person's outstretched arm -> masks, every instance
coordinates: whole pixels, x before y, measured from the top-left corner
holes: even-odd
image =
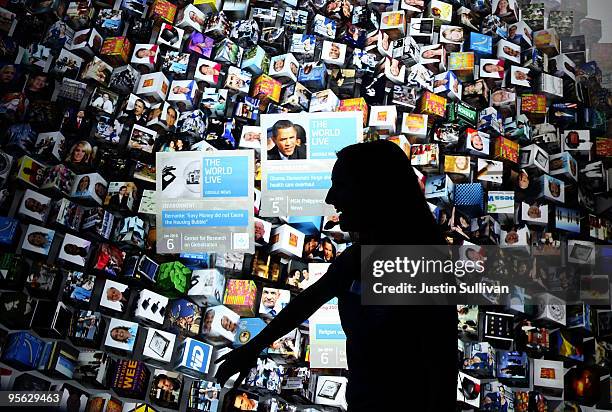
[[[348,264],[349,254],[345,251],[336,262],[332,263],[327,271],[319,280],[299,294],[284,307],[272,321],[257,335],[251,341],[219,358],[216,363],[223,361],[216,374],[217,381],[223,386],[228,379],[236,373],[241,373],[235,384],[239,384],[247,376],[250,369],[256,365],[257,358],[261,352],[275,341],[299,326],[303,321],[309,317],[320,307],[334,297],[343,289],[348,289],[351,277],[346,271],[351,270],[352,266]]]

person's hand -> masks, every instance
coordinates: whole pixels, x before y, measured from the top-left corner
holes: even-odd
[[[240,347],[235,349],[219,358],[215,362],[215,364],[223,362],[218,368],[215,377],[220,385],[223,387],[229,378],[239,372],[239,376],[236,380],[233,386],[235,388],[247,377],[251,369],[257,366],[257,359],[261,349],[250,342]]]

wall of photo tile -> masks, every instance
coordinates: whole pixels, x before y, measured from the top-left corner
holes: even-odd
[[[394,141],[410,159],[432,213],[449,244],[471,246],[476,253],[482,245],[525,251],[525,261],[516,265],[548,294],[521,298],[519,304],[457,305],[457,387],[437,389],[457,393],[457,410],[517,411],[612,411],[612,309],[609,303],[610,258],[605,247],[612,242],[612,139],[606,123],[612,114],[612,6],[601,0],[0,0],[0,391],[58,391],[61,411],[346,411],[347,359],[337,301],[331,301],[263,351],[245,381],[233,392],[217,382],[215,360],[250,341],[321,276],[352,244],[332,208],[313,216],[275,212],[271,179],[300,174],[273,164],[303,165],[319,190],[300,190],[300,197],[323,199],[332,160],[319,160],[349,143],[382,140]],[[183,220],[202,198],[220,196],[218,192],[201,190],[200,178],[223,185],[197,163],[210,155],[222,176],[236,172],[228,189],[248,205],[217,199],[216,208],[232,212],[248,208],[237,234],[221,216],[216,229],[203,232],[215,241],[231,234],[232,248],[211,250],[182,240],[200,234]],[[589,260],[596,250],[590,280],[604,304],[571,303],[555,297],[555,291],[577,290],[576,280],[533,262],[543,255]],[[315,151],[314,124],[342,124],[343,137],[325,151]],[[294,122],[277,129],[295,132],[282,147],[275,127],[260,127],[278,119]],[[337,339],[320,339],[320,327]]]

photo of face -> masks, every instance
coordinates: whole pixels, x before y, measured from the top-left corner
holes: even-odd
[[[554,181],[549,180],[548,185],[549,191],[552,196],[556,198],[558,198],[560,195],[561,189],[560,184]]]
[[[70,234],[66,234],[58,257],[67,262],[73,263],[81,267],[84,267],[88,256],[91,243],[89,241],[82,239]]]
[[[331,43],[328,54],[328,57],[333,60],[338,60],[340,57],[340,52],[341,54],[340,47],[337,43]]]
[[[110,347],[131,352],[135,343],[138,332],[138,324],[124,320],[113,318],[111,318],[107,335],[104,345]]]
[[[238,90],[243,88],[246,86],[246,82],[241,78],[237,75],[233,73],[232,73],[228,75],[226,82],[226,86],[231,89],[235,89]]]
[[[441,32],[441,37],[446,40],[452,43],[462,43],[464,39],[464,36],[463,29],[458,27],[452,27],[454,28],[449,28]]]
[[[518,185],[520,189],[527,189],[529,185],[529,175],[523,170],[522,169],[518,176]]]
[[[54,236],[55,232],[46,228],[34,225],[30,225],[27,231],[25,236],[25,240],[22,246],[24,249],[32,252],[39,253],[44,255],[48,255]]]
[[[503,89],[499,89],[501,90],[497,90],[491,94],[491,99],[493,106],[499,106],[510,105],[516,102],[516,94],[511,91]]]
[[[100,306],[118,312],[123,312],[126,310],[129,299],[130,290],[127,285],[106,279],[100,302]]]
[[[264,287],[262,292],[259,309],[259,313],[270,317],[274,317],[286,306],[289,301],[290,297],[290,292],[287,290],[278,289],[269,287]]]
[[[304,159],[306,158],[305,147],[298,145],[298,130],[292,122],[288,120],[279,120],[272,126],[272,136],[271,140],[274,145],[268,152],[268,160],[291,160]]]
[[[474,149],[479,151],[483,150],[484,146],[481,136],[477,133],[473,133],[470,138],[471,144]]]
[[[519,241],[519,237],[517,232],[514,230],[510,230],[506,235],[505,240],[506,244],[507,244],[511,245],[516,243]]]
[[[273,68],[275,72],[279,72],[283,70],[284,66],[285,60],[284,58],[278,58],[280,59],[276,59],[273,64]]]
[[[511,57],[520,57],[520,51],[514,49],[509,46],[503,46],[502,50],[504,51],[502,52]]]
[[[168,127],[174,127],[176,123],[178,115],[178,113],[176,109],[170,106],[168,106],[166,110],[166,118],[165,122]]]
[[[94,151],[91,144],[86,141],[80,141],[75,144],[71,147],[69,154],[66,158],[66,161],[75,164],[82,164],[90,162],[92,159]]]

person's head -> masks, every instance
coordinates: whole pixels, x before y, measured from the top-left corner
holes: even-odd
[[[556,198],[560,196],[560,184],[552,180],[548,182],[549,190],[552,196]]]
[[[106,193],[106,188],[103,183],[97,182],[94,187],[96,195],[101,198],[105,198],[104,197]]]
[[[498,73],[504,71],[504,69],[503,67],[496,64],[490,63],[488,63],[483,66],[483,70],[488,73]]]
[[[471,144],[474,149],[479,150],[483,150],[484,146],[481,136],[477,133],[471,135]]]
[[[307,268],[306,268],[302,270],[302,276],[304,280],[308,280],[309,278],[309,272]]]
[[[228,77],[227,82],[227,87],[235,89],[239,89],[243,88],[246,84],[244,80],[238,76],[234,74],[230,74]]]
[[[127,343],[132,336],[130,332],[128,327],[120,326],[111,329],[110,335],[113,340],[124,343]]]
[[[137,116],[141,116],[144,114],[145,108],[145,104],[143,100],[141,99],[137,99],[134,104],[134,114]]]
[[[9,83],[14,80],[15,77],[17,73],[17,71],[14,65],[6,65],[1,68],[0,69],[0,82],[3,83]]]
[[[74,244],[67,244],[65,245],[64,246],[64,252],[69,255],[78,256],[80,256],[84,258],[87,256],[87,250],[84,248]]]
[[[527,213],[530,218],[536,219],[541,217],[541,212],[540,208],[536,205],[533,205],[529,207]]]
[[[508,0],[499,0],[497,7],[495,11],[495,14],[505,14],[511,12],[510,6]]]
[[[520,189],[526,189],[529,185],[529,176],[526,171],[522,170],[521,171],[518,176],[518,185]]]
[[[261,135],[259,132],[255,132],[249,131],[244,134],[243,139],[246,141],[255,141],[259,142],[261,139]]]
[[[205,20],[199,16],[192,10],[189,14],[189,18],[194,22],[198,24],[203,25],[205,22]]]
[[[73,146],[71,150],[71,154],[69,160],[73,163],[78,163],[87,162],[93,150],[90,143],[86,141],[80,141]]]
[[[340,217],[340,229],[346,232],[350,231],[368,235],[378,236],[383,234],[378,218],[388,213],[388,205],[393,204],[405,211],[410,218],[396,220],[398,237],[401,231],[408,228],[415,233],[421,233],[424,237],[421,241],[431,244],[445,243],[443,238],[426,202],[418,180],[409,159],[401,148],[394,143],[386,140],[348,145],[337,153],[337,160],[333,168],[331,177],[332,185],[327,194],[325,202],[335,207]],[[387,239],[391,240],[395,234],[388,234]],[[363,168],[368,163],[372,168]],[[389,176],[397,177],[391,180]]]
[[[47,82],[47,76],[45,75],[35,75],[30,79],[29,83],[29,90],[34,91],[39,91],[43,89],[46,86]]]
[[[277,302],[280,297],[280,290],[272,288],[264,288],[264,289],[262,293],[262,303],[264,307],[269,308],[274,308]]]
[[[299,280],[301,276],[302,272],[298,269],[296,269],[291,272],[290,278],[294,280]]]
[[[213,309],[210,309],[206,311],[204,318],[203,325],[203,329],[205,332],[209,332],[211,328],[215,313]]]
[[[184,87],[179,85],[177,85],[173,87],[172,92],[175,94],[186,94],[191,90],[187,87]]]
[[[37,200],[33,198],[27,198],[24,203],[25,208],[31,211],[38,213],[43,213],[46,208],[47,207]]]
[[[145,48],[141,48],[136,52],[136,56],[139,58],[151,57],[155,56],[155,52],[156,51]]]
[[[237,328],[237,323],[232,321],[226,316],[222,316],[221,321],[221,327],[226,330],[230,332],[235,332]]]
[[[306,255],[310,254],[311,253],[317,248],[318,244],[317,238],[311,237],[304,244],[304,251]]]
[[[155,377],[154,382],[154,387],[161,390],[169,392],[176,390],[181,384],[175,379],[171,378],[164,374],[160,374]]]
[[[340,48],[338,44],[336,43],[331,43],[331,45],[329,51],[329,58],[333,59],[335,60],[340,58]]]
[[[123,295],[121,291],[114,287],[109,287],[106,292],[106,299],[112,302],[118,302],[122,300],[123,300]]]
[[[501,105],[510,103],[514,100],[515,96],[512,92],[505,90],[498,90],[494,92],[493,91],[491,98],[493,105]]]
[[[234,407],[239,409],[240,410],[254,410],[255,407],[256,409],[257,404],[255,400],[249,399],[245,392],[240,394],[240,395],[236,397],[234,403]]]
[[[127,186],[121,186],[119,192],[120,195],[123,196],[127,194]]]
[[[33,232],[28,235],[28,242],[32,245],[38,247],[43,247],[47,245],[48,241],[47,234],[43,232]]]
[[[176,109],[170,106],[169,106],[166,111],[166,124],[170,127],[175,126],[178,115]]]
[[[455,167],[459,170],[463,170],[467,169],[469,163],[466,157],[464,156],[456,156],[454,159]]]
[[[508,55],[514,57],[518,57],[520,54],[520,52],[508,46],[503,46],[503,52]]]
[[[333,244],[330,239],[326,238],[325,238],[322,243],[323,252],[324,260],[329,261],[335,258],[336,252],[335,246]]]
[[[519,236],[515,229],[508,231],[505,238],[505,242],[508,244],[514,244],[518,242],[519,240]]]
[[[203,65],[200,66],[199,70],[202,75],[209,76],[218,76],[220,72],[217,68],[209,66],[203,64]]]
[[[513,39],[516,35],[517,30],[517,26],[516,25],[512,25],[508,30],[509,38]]]
[[[527,75],[525,72],[516,70],[518,71],[515,71],[514,76],[515,79],[521,81],[527,80]]]
[[[272,139],[279,151],[279,152],[288,157],[292,155],[297,145],[297,129],[291,121],[287,120],[279,120],[273,125],[272,132]]]
[[[285,60],[284,58],[280,58],[280,59],[275,60],[273,64],[273,67],[276,72],[280,71],[283,69]]]
[[[256,240],[261,239],[264,237],[265,233],[265,228],[262,222],[259,221],[255,221],[254,228],[255,226],[255,238]]]
[[[80,179],[80,180],[77,187],[78,191],[84,191],[88,189],[89,188],[90,180],[89,176],[85,176]]]
[[[442,36],[447,40],[453,42],[459,42],[463,40],[463,29],[454,27],[456,28],[447,29],[442,32]]]

